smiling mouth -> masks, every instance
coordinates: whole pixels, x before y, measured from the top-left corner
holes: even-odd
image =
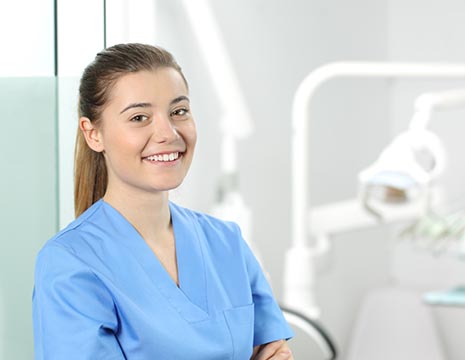
[[[149,156],[144,158],[144,160],[146,160],[154,162],[169,162],[177,160],[182,153],[178,152],[171,152],[173,153],[168,153],[156,155]]]

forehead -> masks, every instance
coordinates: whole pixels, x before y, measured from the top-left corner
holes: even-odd
[[[169,101],[181,95],[188,95],[188,90],[183,78],[178,71],[172,68],[160,68],[155,70],[147,70],[126,74],[120,77],[115,83],[110,92],[109,97],[110,103],[120,104],[124,104],[128,102],[139,101],[153,101],[157,100],[161,101],[165,100]]]

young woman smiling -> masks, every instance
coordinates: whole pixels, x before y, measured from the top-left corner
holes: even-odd
[[[76,146],[75,169],[75,198],[76,220],[47,242],[37,257],[33,306],[36,359],[203,359],[293,359],[286,340],[292,336],[259,265],[244,241],[237,226],[179,206],[169,201],[169,190],[179,187],[189,170],[196,142],[196,129],[190,106],[188,86],[180,67],[166,50],[154,46],[138,44],[122,44],[103,50],[85,70],[81,79],[79,102],[79,126]]]

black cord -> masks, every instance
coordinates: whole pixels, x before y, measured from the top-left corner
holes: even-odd
[[[321,336],[326,342],[332,354],[329,360],[335,360],[337,357],[337,350],[333,340],[331,338],[327,331],[323,327],[321,324],[298,311],[284,306],[280,306],[281,310],[290,314],[296,316],[300,318],[312,326]]]

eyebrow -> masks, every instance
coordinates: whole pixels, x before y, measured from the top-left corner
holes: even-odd
[[[143,108],[152,107],[152,104],[150,103],[138,102],[140,103],[134,103],[130,104],[123,109],[120,113],[121,114],[130,109],[135,108]],[[178,103],[182,101],[190,101],[188,97],[183,95],[180,96],[174,99],[170,102],[170,105],[173,105]]]

